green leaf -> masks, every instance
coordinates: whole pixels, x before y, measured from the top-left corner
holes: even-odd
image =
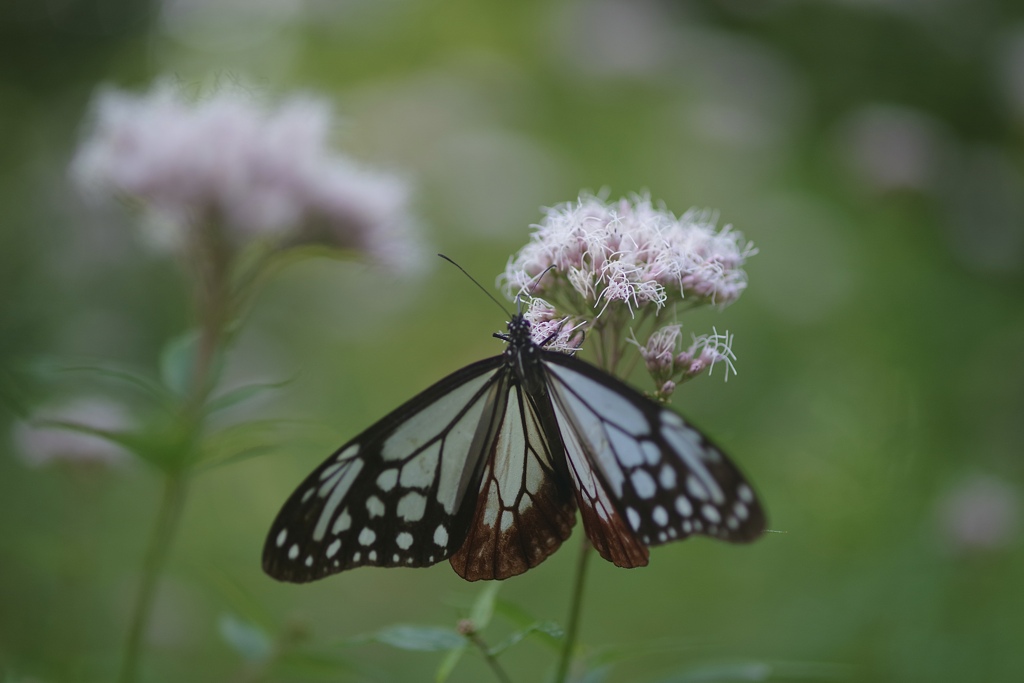
[[[674,639],[661,639],[625,645],[610,646],[600,649],[588,658],[590,662],[600,665],[621,663],[620,662],[662,654],[672,654],[677,655],[682,652],[693,649],[699,644],[697,640],[689,641]]]
[[[175,396],[187,396],[193,388],[201,336],[200,330],[191,330],[172,339],[165,344],[160,357],[160,371],[161,381]],[[223,368],[223,354],[218,351],[210,361],[206,380],[209,387],[214,386]]]
[[[553,647],[559,647],[564,634],[562,628],[554,622],[546,621],[532,624],[525,628],[515,631],[498,644],[489,649],[490,654],[496,655],[513,646],[530,636],[539,636],[536,640],[540,640]]]
[[[494,613],[494,607],[497,596],[501,586],[500,582],[494,581],[488,583],[478,595],[471,609],[469,618],[476,630],[481,631],[489,625]]]
[[[517,605],[503,600],[496,600],[494,605],[496,613],[523,631],[527,631],[538,636],[536,640],[547,647],[553,652],[560,654],[563,646],[562,641],[564,633],[560,626],[552,622],[547,622],[539,620]],[[546,624],[545,628],[537,628],[542,624]]]
[[[220,619],[218,626],[221,637],[248,662],[262,663],[268,660],[273,655],[273,646],[272,639],[261,629],[250,622],[246,622],[231,614],[223,614]]]
[[[425,626],[397,625],[380,630],[371,636],[372,640],[403,650],[432,652],[449,650],[464,646],[465,638],[451,629],[439,627]]]
[[[271,452],[278,447],[281,439],[280,430],[281,426],[290,422],[289,420],[266,419],[251,421],[229,426],[206,436],[201,444],[201,467],[208,469],[234,463]]]
[[[208,402],[207,407],[207,412],[211,414],[218,411],[231,407],[251,398],[261,393],[284,386],[292,381],[290,378],[279,382],[254,383],[242,386],[229,391],[222,395]]]
[[[442,660],[435,674],[435,683],[445,683],[462,657],[466,650],[466,642],[464,638],[462,643],[459,647],[451,649]]]
[[[692,669],[678,673],[662,680],[660,683],[737,683],[743,681],[766,681],[771,679],[774,669],[766,663],[750,662],[746,663],[714,664]]]
[[[191,330],[185,333],[173,338],[166,343],[162,350],[159,363],[161,379],[166,387],[179,397],[187,394],[192,384],[197,351],[200,335],[199,330]]]
[[[272,680],[284,679],[291,680],[296,678],[304,681],[317,680],[322,680],[336,683],[340,680],[352,680],[354,667],[350,661],[334,653],[328,654],[312,651],[293,651],[283,653],[272,663],[271,671],[279,675],[267,679]],[[367,676],[359,676],[357,680],[366,680]]]
[[[60,371],[69,373],[78,372],[94,374],[102,378],[129,385],[141,391],[162,404],[168,401],[172,396],[157,382],[147,376],[127,370],[95,365],[76,365],[74,366],[66,366],[59,368]]]

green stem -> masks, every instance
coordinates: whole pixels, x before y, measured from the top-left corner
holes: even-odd
[[[578,635],[588,560],[591,554],[592,546],[585,534],[582,541],[574,579],[574,584],[562,653],[559,660],[555,678],[556,683],[569,683],[570,669]]]
[[[471,633],[466,637],[480,650],[485,661],[492,670],[498,680],[502,683],[511,683],[511,680],[487,645],[479,635],[475,633]]]
[[[143,639],[147,628],[156,594],[161,573],[166,561],[172,538],[180,520],[183,504],[187,491],[187,483],[182,473],[171,473],[166,476],[163,493],[155,525],[149,540],[130,626],[120,675],[118,679],[119,683],[133,683],[137,678]]]

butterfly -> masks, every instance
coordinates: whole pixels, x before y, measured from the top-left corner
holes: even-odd
[[[529,322],[518,313],[510,318],[507,334],[494,334],[508,344],[502,354],[464,367],[424,390],[338,449],[303,481],[284,505],[270,528],[263,552],[263,568],[273,579],[301,583],[360,566],[426,567],[447,559],[459,575],[469,581],[510,578],[542,563],[570,536],[578,508],[588,540],[603,558],[623,568],[646,566],[650,547],[698,534],[733,542],[754,541],[765,529],[765,515],[750,484],[720,449],[682,417],[591,364],[533,341]]]

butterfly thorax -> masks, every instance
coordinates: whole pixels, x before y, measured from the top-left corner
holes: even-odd
[[[508,343],[503,355],[509,367],[513,369],[519,384],[528,392],[541,392],[545,383],[543,369],[541,365],[540,348],[532,339],[530,322],[525,319],[521,314],[515,314],[509,322],[507,334],[495,335]]]

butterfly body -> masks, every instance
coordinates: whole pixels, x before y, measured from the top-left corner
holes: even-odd
[[[705,437],[677,415],[613,377],[575,357],[543,348],[531,339],[529,322],[516,314],[501,339],[508,343],[503,354],[466,366],[420,393],[346,444],[312,472],[287,501],[272,526],[264,548],[263,567],[271,577],[303,583],[358,566],[429,566],[447,558],[457,573],[468,580],[509,578],[535,566],[552,554],[571,533],[579,506],[586,533],[601,556],[627,568],[648,564],[648,547],[699,533],[737,542],[755,539],[764,529],[764,516],[751,488],[734,465]]]

